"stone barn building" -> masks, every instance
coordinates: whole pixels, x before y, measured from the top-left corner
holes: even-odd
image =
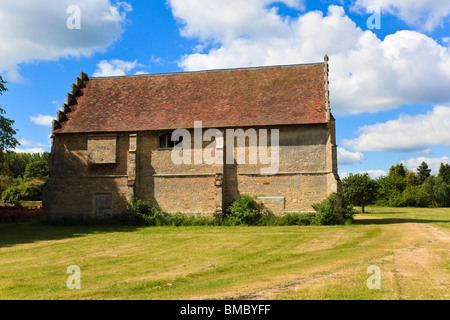
[[[337,171],[335,132],[335,121],[330,111],[328,84],[328,59],[325,55],[325,61],[320,63],[163,74],[90,78],[82,72],[67,96],[67,100],[53,124],[50,175],[44,190],[43,219],[55,219],[63,217],[102,218],[124,212],[133,197],[144,199],[168,212],[201,213],[209,214],[222,211],[242,194],[258,195],[260,200],[276,214],[312,211],[311,204],[322,200],[329,194],[340,190],[340,181]],[[256,144],[267,141],[269,146],[264,154],[273,156],[273,163],[263,162],[262,154],[252,159]],[[179,163],[173,161],[174,145],[183,145],[183,154],[194,161]],[[172,140],[172,134],[177,128],[193,135],[189,145],[187,138]],[[244,145],[238,143],[239,136],[227,136],[228,131],[235,132],[244,132]],[[202,151],[224,161],[207,162],[202,158]],[[238,153],[244,151],[245,161],[238,160]],[[263,171],[270,166],[275,167],[273,172]],[[223,135],[213,137],[208,133],[215,132]]]

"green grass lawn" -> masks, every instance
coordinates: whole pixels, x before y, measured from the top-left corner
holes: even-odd
[[[14,223],[0,224],[0,299],[449,299],[450,273],[448,253],[450,248],[449,235],[450,209],[380,208],[368,207],[369,213],[357,215],[355,224],[349,226],[263,227],[153,227],[142,228],[97,226],[83,226],[71,227],[42,225],[34,223]],[[66,271],[70,265],[78,265],[81,270],[81,290],[68,290],[65,284],[69,276]],[[381,290],[369,290],[365,284],[368,278],[367,267],[377,265],[381,270]]]
[[[382,217],[385,223],[406,222],[429,223],[435,226],[446,229],[450,232],[450,224],[448,223],[450,218],[450,208],[395,208],[373,207],[367,207],[365,215],[368,215],[376,217]],[[368,223],[367,219],[364,223]]]

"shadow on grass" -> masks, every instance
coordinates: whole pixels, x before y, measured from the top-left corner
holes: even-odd
[[[134,226],[106,225],[75,225],[71,226],[43,224],[38,222],[11,222],[9,223],[0,223],[0,248],[14,246],[14,245],[32,243],[43,241],[51,241],[68,239],[80,237],[90,234],[96,234],[120,232],[131,232],[139,228]]]
[[[359,225],[378,225],[391,224],[412,223],[449,223],[450,221],[448,220],[436,220],[424,219],[402,218],[377,218],[379,219],[372,218],[374,219],[368,218],[362,218],[358,219],[355,219],[353,223]]]
[[[387,211],[377,212],[367,211],[363,213],[361,212],[357,212],[357,214],[367,215],[374,214],[378,214],[382,215],[387,214],[387,215],[392,214],[407,214],[407,212],[405,211],[393,211],[391,212]]]

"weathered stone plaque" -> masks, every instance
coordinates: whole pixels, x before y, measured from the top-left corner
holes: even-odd
[[[117,162],[116,155],[117,143],[117,139],[116,135],[106,135],[102,136],[88,136],[88,146],[87,150],[88,158],[88,162],[91,164],[113,164]]]

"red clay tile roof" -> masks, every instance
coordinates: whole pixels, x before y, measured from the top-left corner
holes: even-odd
[[[203,121],[203,127],[240,127],[274,125],[326,123],[324,63],[313,64],[267,67],[179,73],[135,76],[92,78],[86,81],[81,96],[76,97],[77,104],[71,107],[72,111],[66,113],[67,121],[61,122],[61,128],[55,129],[53,133],[141,131],[183,128],[192,128],[195,121]]]

